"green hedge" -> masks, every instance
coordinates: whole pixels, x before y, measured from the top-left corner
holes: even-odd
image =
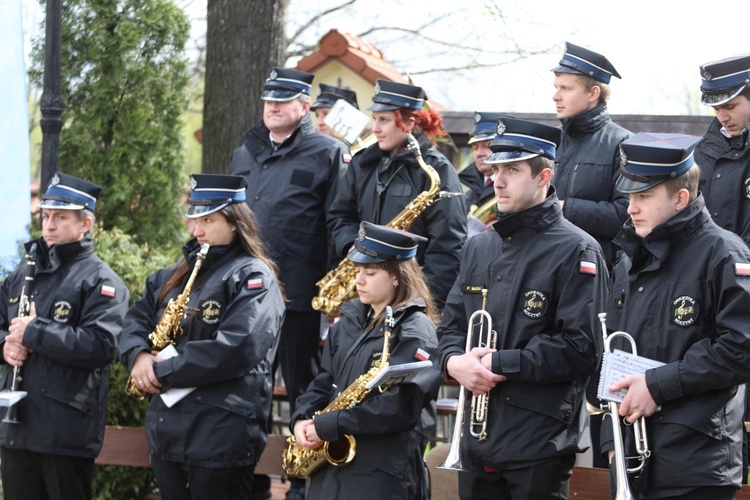
[[[97,255],[109,265],[125,282],[131,294],[131,303],[141,297],[147,276],[154,271],[171,264],[179,258],[180,249],[174,248],[166,251],[151,249],[146,244],[140,245],[130,236],[115,228],[110,231],[98,230],[94,233]],[[94,498],[105,500],[114,498],[131,499],[141,499],[144,495],[157,491],[156,483],[152,470],[147,468],[95,465],[93,485]],[[148,403],[144,401],[136,401],[125,394],[124,388],[129,374],[121,363],[115,362],[110,369],[110,392],[108,406],[108,424],[124,426],[144,426],[145,413]]]

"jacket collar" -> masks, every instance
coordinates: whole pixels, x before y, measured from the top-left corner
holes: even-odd
[[[494,230],[503,238],[510,236],[520,231],[531,232],[539,232],[562,217],[562,211],[554,187],[550,186],[548,190],[547,197],[543,202],[539,204],[518,212],[508,213],[499,212],[496,207],[495,212],[498,217],[497,221],[493,226]]]
[[[369,315],[371,310],[370,306],[364,304],[358,299],[353,299],[342,304],[341,310],[342,315],[353,321],[358,327],[364,329],[369,319]],[[397,324],[408,312],[417,311],[424,311],[426,308],[423,298],[415,298],[393,311],[394,320]]]
[[[94,244],[90,237],[87,236],[80,240],[68,243],[54,245],[50,249],[42,237],[34,241],[25,243],[26,250],[29,251],[32,244],[37,242],[36,261],[36,267],[37,271],[54,271],[59,268],[62,264],[73,261],[86,258],[94,254]]]
[[[277,154],[284,154],[289,150],[293,148],[302,137],[315,133],[315,130],[310,113],[305,113],[299,123],[297,128],[279,147],[275,152]],[[257,124],[246,134],[242,138],[243,143],[259,141],[273,153],[274,152],[270,137],[270,132],[262,120]],[[252,146],[248,151],[253,151],[258,148]]]
[[[644,267],[637,264],[644,264],[644,259],[659,261],[659,266],[669,257],[673,244],[680,244],[683,240],[688,239],[701,227],[712,219],[705,207],[703,196],[699,195],[693,203],[656,228],[644,238],[639,238],[630,219],[624,224],[614,242],[623,249],[633,263],[634,268]]]
[[[598,105],[594,108],[576,116],[560,120],[562,124],[562,129],[565,134],[573,136],[581,134],[591,134],[602,128],[610,119],[606,103]]]
[[[382,158],[389,158],[389,152],[381,150],[376,142],[361,153],[362,158],[358,164],[362,167],[374,167],[380,164]],[[408,147],[408,140],[404,140],[399,149],[392,159],[394,162],[397,161],[415,166],[417,166],[418,162],[415,156]],[[425,134],[421,133],[414,135],[418,143],[423,157],[426,155],[427,151],[435,146]]]

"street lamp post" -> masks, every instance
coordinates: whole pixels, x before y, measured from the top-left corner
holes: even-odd
[[[61,30],[61,0],[47,0],[46,9],[45,55],[43,81],[43,91],[40,104],[41,116],[40,124],[42,131],[41,178],[40,193],[45,191],[54,173],[58,170],[59,162],[59,138],[62,122],[63,99],[61,93],[61,47],[62,43]]]

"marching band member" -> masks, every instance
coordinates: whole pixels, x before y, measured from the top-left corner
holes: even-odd
[[[373,103],[368,109],[373,112],[373,133],[379,141],[355,156],[340,183],[328,217],[336,250],[341,257],[345,257],[354,242],[361,221],[384,225],[388,224],[415,198],[430,187],[430,179],[419,167],[414,154],[407,147],[409,133],[417,139],[425,163],[436,170],[444,190],[458,193],[462,191],[454,167],[434,146],[431,140],[440,130],[442,119],[436,111],[424,109],[425,93],[421,87],[378,79]],[[457,273],[459,256],[467,231],[463,195],[436,201],[418,216],[407,230],[428,239],[418,249],[417,259],[423,269],[437,303],[440,308]]]
[[[90,233],[95,222],[94,209],[102,188],[89,182],[58,172],[54,176],[41,201],[42,237],[26,244],[26,250],[34,264],[33,282],[31,287],[24,285],[26,263],[9,275],[0,286],[0,340],[6,366],[3,389],[11,389],[14,372],[18,367],[21,382],[17,389],[28,392],[11,410],[15,410],[18,423],[8,423],[9,415],[0,424],[2,482],[4,498],[90,499],[95,458],[101,449],[107,414],[109,364],[115,359],[117,340],[128,305],[129,293],[122,280],[96,256]],[[22,290],[32,305],[28,314],[19,317]]]
[[[192,175],[192,189],[187,215],[193,222],[193,238],[184,247],[185,257],[176,264],[156,272],[148,278],[144,296],[131,308],[126,317],[120,349],[121,358],[139,389],[152,396],[146,415],[146,430],[151,452],[151,461],[163,499],[201,498],[226,499],[249,499],[255,466],[267,441],[267,424],[272,398],[272,365],[284,312],[284,302],[276,277],[275,266],[267,257],[259,239],[253,215],[245,202],[245,181],[239,175]],[[174,339],[177,355],[167,359],[151,355],[148,337],[154,331],[170,301],[183,292],[199,251],[205,243],[210,246],[190,292],[186,319],[177,318],[183,331]],[[165,391],[186,388],[196,388],[182,399],[167,406]]]
[[[438,334],[440,367],[474,396],[487,395],[486,436],[482,441],[472,435],[470,413],[471,394],[467,394],[465,407],[457,409],[465,414],[461,443],[461,463],[465,471],[459,473],[459,491],[461,499],[497,499],[566,498],[576,454],[590,446],[585,396],[588,379],[596,370],[601,337],[595,315],[606,291],[606,266],[597,241],[564,218],[554,188],[550,186],[560,129],[518,119],[500,118],[487,162],[493,165],[498,220],[491,229],[471,237],[464,247],[459,275],[450,292]],[[496,347],[474,347],[467,352],[468,320],[475,311],[485,308],[490,315],[497,335]]]
[[[616,187],[630,197],[628,212],[630,218],[614,241],[627,255],[614,269],[614,279],[606,309],[609,328],[629,333],[634,338],[638,355],[666,363],[641,375],[630,375],[608,388],[613,391],[628,389],[618,413],[632,423],[644,416],[650,454],[639,477],[630,481],[638,498],[731,499],[742,484],[742,460],[744,384],[750,381],[750,252],[740,237],[717,226],[706,208],[699,190],[700,167],[692,160],[698,137],[675,134],[639,133],[622,143],[622,175]],[[601,437],[612,434],[612,420],[604,419]],[[603,452],[612,450],[613,444],[603,439]],[[622,426],[627,436],[631,426]]]
[[[392,308],[395,325],[392,329],[389,345],[390,365],[435,358],[437,346],[435,331],[437,312],[414,256],[423,237],[401,231],[363,222],[355,246],[347,256],[357,267],[356,285],[359,298],[342,304],[342,318],[333,325],[325,345],[320,373],[298,400],[290,425],[298,444],[309,449],[319,446],[322,441],[335,441],[347,434],[355,437],[357,454],[352,462],[342,467],[326,465],[311,477],[307,498],[318,499],[365,497],[411,499],[422,498],[424,435],[430,432],[435,420],[435,400],[442,378],[436,367],[421,372],[413,381],[393,386],[380,393],[375,389],[359,404],[350,409],[330,411],[312,417],[382,358],[384,347],[384,320],[386,305]]]

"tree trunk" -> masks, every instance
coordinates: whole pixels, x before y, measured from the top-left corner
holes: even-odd
[[[202,173],[226,173],[232,150],[240,145],[240,137],[262,118],[263,103],[260,98],[267,71],[274,66],[283,66],[286,43],[284,30],[289,0],[207,0],[206,68],[204,101]]]

